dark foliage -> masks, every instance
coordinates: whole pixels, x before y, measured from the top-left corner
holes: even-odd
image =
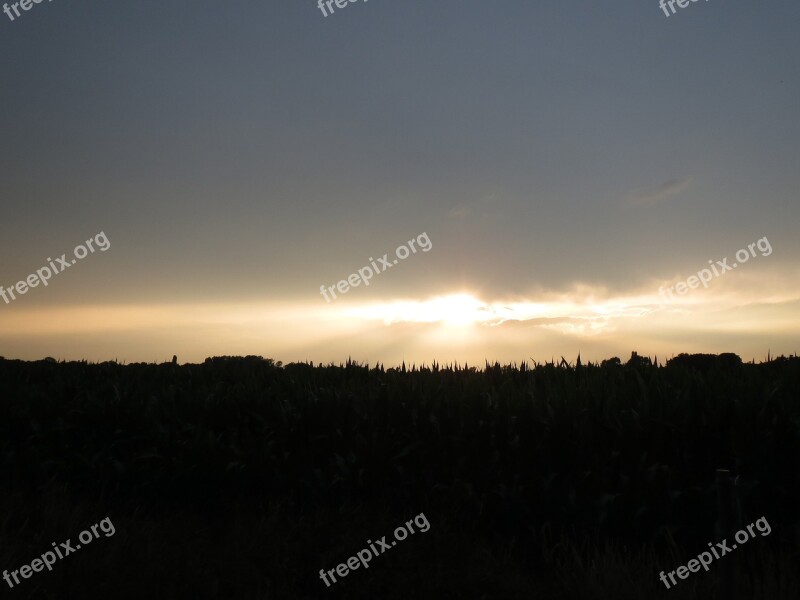
[[[617,564],[621,579],[632,564],[643,565],[642,585],[630,583],[630,598],[659,593],[658,572],[686,562],[717,537],[716,469],[727,469],[736,476],[737,518],[745,525],[766,514],[774,533],[733,557],[797,556],[800,486],[800,358],[782,358],[762,364],[744,364],[734,355],[680,355],[661,367],[635,353],[624,366],[618,358],[595,365],[544,364],[532,369],[487,364],[482,371],[470,367],[370,368],[351,362],[341,366],[282,365],[259,357],[215,357],[201,365],[32,362],[0,360],[0,451],[2,455],[2,568],[16,568],[45,551],[53,540],[75,537],[88,524],[109,516],[119,524],[120,536],[97,542],[127,567],[78,554],[10,592],[22,597],[194,597],[491,598],[528,597],[532,590],[567,599],[587,592],[565,591],[581,577],[598,583],[581,553]],[[429,535],[408,540],[381,564],[326,590],[316,574],[364,548],[366,539],[390,533],[396,525],[424,511],[433,526]],[[485,572],[492,585],[479,593],[470,577]],[[759,583],[767,572],[754,567],[740,576]],[[690,584],[716,586],[719,569]],[[665,591],[673,599],[695,587]],[[568,560],[557,550],[575,544]],[[72,568],[89,575],[70,580]],[[124,539],[127,550],[110,550]],[[199,554],[183,560],[188,547]]]

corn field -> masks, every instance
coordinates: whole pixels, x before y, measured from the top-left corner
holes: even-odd
[[[722,563],[668,591],[658,582],[658,572],[685,562],[716,538],[719,524],[717,470],[726,469],[734,480],[735,528],[766,514],[773,533],[722,559],[733,565],[737,598],[796,598],[799,589],[795,566],[800,555],[800,358],[781,358],[745,365],[736,356],[680,356],[661,366],[634,354],[626,364],[616,358],[597,365],[566,362],[529,365],[370,367],[349,361],[343,365],[284,364],[259,357],[217,357],[198,365],[0,361],[0,450],[2,454],[0,569],[15,569],[90,523],[110,515],[118,534],[7,591],[21,598],[534,598],[723,598],[725,570]],[[329,590],[319,582],[318,569],[341,562],[371,540],[423,510],[432,524],[430,532],[405,542],[367,571],[355,573]]]

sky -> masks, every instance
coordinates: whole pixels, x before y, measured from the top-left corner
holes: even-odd
[[[625,358],[633,351],[663,360],[683,352],[734,352],[748,360],[800,351],[800,36],[800,4],[796,2],[695,1],[667,16],[656,0],[521,2],[355,0],[325,16],[313,0],[270,2],[70,2],[51,0],[0,18],[0,281],[0,355],[7,358],[142,362],[200,362],[208,356],[256,354],[286,362],[462,363]]]

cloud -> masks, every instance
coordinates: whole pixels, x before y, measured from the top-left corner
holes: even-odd
[[[654,188],[636,190],[627,194],[624,200],[625,204],[632,206],[653,206],[658,203],[683,191],[692,182],[692,177],[685,177],[677,179],[673,179],[661,184]]]
[[[467,292],[384,301],[352,298],[328,304],[320,297],[307,301],[164,304],[80,305],[45,307],[22,304],[0,308],[0,355],[24,359],[57,358],[95,360],[168,361],[175,353],[181,362],[202,362],[207,355],[261,355],[285,362],[309,360],[338,363],[348,355],[359,361],[384,362],[388,366],[411,362],[454,361],[482,365],[484,359],[502,362],[531,357],[540,362],[560,355],[594,361],[615,356],[627,357],[634,348],[642,355],[664,357],[683,352],[735,352],[747,360],[773,354],[797,353],[800,333],[800,267],[765,263],[762,268],[719,277],[709,289],[698,288],[666,304],[657,289],[665,281],[650,279],[631,289],[616,289],[579,283],[562,290],[531,290],[522,296],[482,298]]]
[[[448,213],[448,218],[456,220],[462,220],[468,216],[472,213],[472,209],[468,206],[463,205],[459,205],[452,208]]]
[[[615,319],[638,318],[655,310],[655,306],[630,299],[594,300],[591,295],[579,297],[561,295],[535,301],[497,302],[484,302],[468,294],[463,293],[423,300],[399,301],[365,306],[349,309],[345,316],[349,319],[366,320],[382,320],[386,326],[401,323],[427,323],[476,324],[494,327],[507,324],[526,323],[526,326],[550,328],[563,332],[593,334],[612,330],[611,321]]]
[[[485,221],[501,221],[504,217],[504,213],[497,209],[502,207],[503,201],[496,193],[491,193],[479,199],[469,202],[460,203],[452,207],[447,214],[447,218],[451,220],[462,221],[466,220]]]

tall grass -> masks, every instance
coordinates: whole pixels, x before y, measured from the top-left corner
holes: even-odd
[[[744,364],[730,357],[680,357],[661,367],[635,355],[626,363],[521,366],[372,368],[351,362],[341,366],[284,365],[257,357],[208,359],[203,365],[25,362],[0,360],[0,451],[2,458],[0,568],[16,568],[46,550],[49,542],[76,536],[85,525],[109,514],[121,533],[105,542],[109,555],[74,555],[51,574],[37,574],[20,587],[51,598],[64,589],[83,598],[124,581],[131,596],[174,597],[176,593],[207,597],[400,597],[492,598],[530,597],[532,591],[563,598],[605,597],[602,590],[617,590],[618,598],[667,593],[674,598],[714,592],[720,573],[699,574],[668,593],[658,581],[658,572],[684,564],[717,537],[715,469],[727,468],[736,476],[737,516],[745,525],[766,514],[774,532],[725,558],[753,566],[737,569],[740,589],[776,598],[798,592],[796,576],[779,568],[797,555],[800,488],[800,360],[780,358],[763,364]],[[331,568],[409,516],[424,511],[432,525],[431,533],[380,559],[383,563],[326,591],[316,575],[321,567]],[[63,581],[72,568],[88,574]],[[489,578],[485,588],[475,578]]]

